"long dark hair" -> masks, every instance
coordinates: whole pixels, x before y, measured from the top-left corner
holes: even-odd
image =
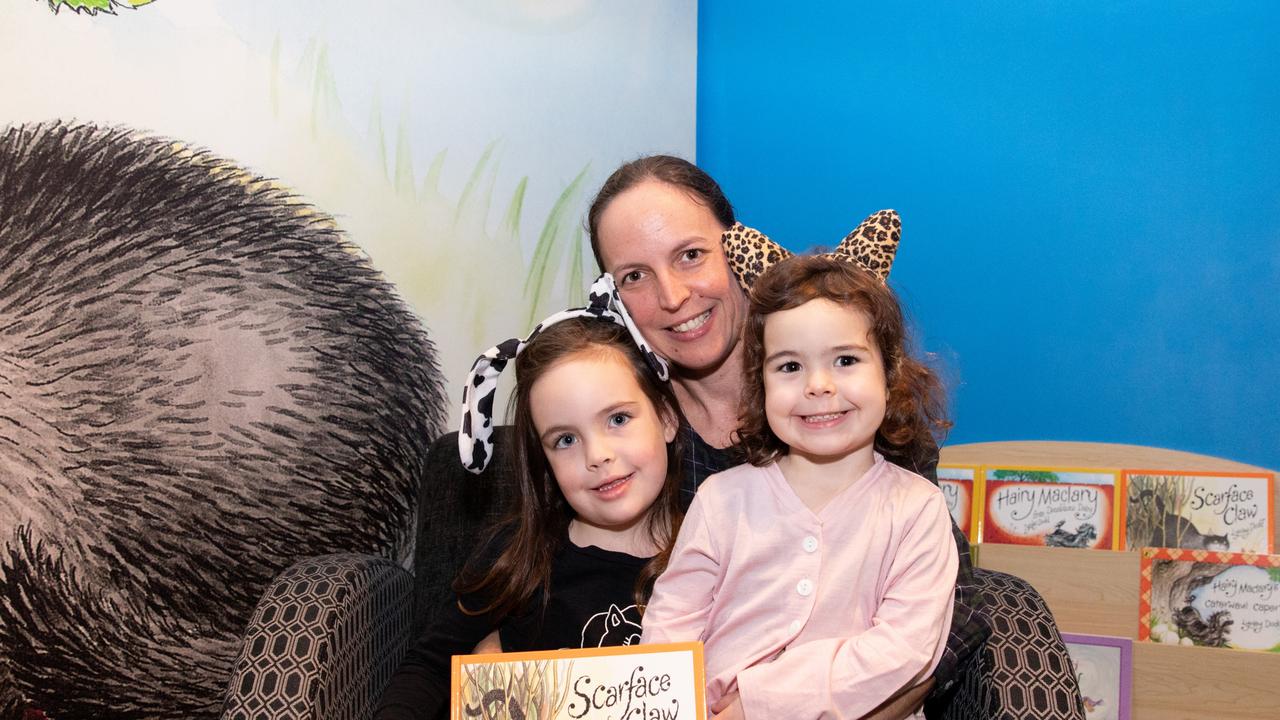
[[[819,256],[793,256],[773,266],[756,281],[750,295],[750,312],[744,328],[744,387],[737,440],[751,463],[761,467],[788,453],[788,448],[773,432],[766,419],[763,371],[765,322],[770,314],[794,308],[819,298],[862,311],[869,318],[870,331],[883,359],[887,390],[885,417],[875,436],[874,448],[882,454],[913,458],[932,452],[936,441],[953,424],[945,417],[945,395],[937,374],[909,353],[902,310],[893,292],[870,273],[845,261]]]
[[[617,196],[643,182],[650,180],[658,181],[681,189],[697,202],[707,207],[726,230],[735,224],[735,214],[732,206],[716,181],[704,171],[689,161],[671,155],[654,155],[639,158],[624,164],[614,171],[601,187],[589,208],[587,219],[587,228],[593,253],[600,270],[605,271],[601,253],[598,232],[599,220],[605,209]]]
[[[660,418],[679,425],[683,420],[671,388],[651,371],[626,329],[609,321],[592,318],[573,318],[547,327],[516,357],[516,384],[512,398],[518,501],[511,514],[493,529],[490,542],[502,538],[506,541],[495,562],[484,567],[469,566],[454,584],[459,594],[476,594],[489,604],[478,608],[463,607],[463,611],[474,614],[491,613],[503,616],[524,610],[536,599],[545,608],[549,595],[552,560],[566,541],[568,526],[575,515],[552,473],[532,419],[530,388],[551,368],[569,357],[584,353],[616,358],[630,367],[636,381]],[[682,444],[678,433],[674,442],[667,444],[667,471],[665,481],[647,519],[647,529],[660,552],[642,568],[635,590],[637,605],[644,603],[657,576],[664,570],[682,517],[680,502]]]

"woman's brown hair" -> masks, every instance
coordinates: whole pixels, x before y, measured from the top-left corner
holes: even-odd
[[[581,354],[615,358],[630,367],[637,383],[660,418],[678,425],[683,420],[670,385],[656,378],[625,328],[604,319],[574,318],[547,327],[515,358],[516,378],[512,404],[517,500],[513,511],[493,529],[488,545],[504,542],[496,560],[482,568],[470,563],[454,584],[455,592],[483,597],[487,603],[481,607],[462,607],[469,614],[493,613],[502,616],[523,611],[536,599],[544,609],[549,596],[552,559],[567,540],[569,523],[575,515],[552,473],[532,418],[530,392],[536,381],[557,364]],[[682,515],[679,501],[681,482],[681,441],[678,433],[674,442],[667,444],[667,471],[665,481],[647,519],[647,529],[660,552],[641,571],[635,590],[637,604],[643,604],[657,576],[665,569]]]
[[[725,230],[735,225],[735,215],[731,204],[716,181],[700,168],[688,161],[678,157],[667,155],[654,155],[638,158],[617,168],[603,184],[592,202],[587,215],[587,229],[593,253],[600,271],[605,271],[598,232],[600,217],[611,202],[622,193],[646,181],[657,181],[681,189],[697,202],[708,208]]]
[[[885,417],[875,436],[875,450],[887,455],[914,457],[933,451],[934,443],[952,424],[945,418],[945,395],[936,373],[910,355],[902,310],[893,292],[869,272],[848,262],[823,256],[795,256],[776,264],[756,280],[750,295],[750,311],[744,329],[743,393],[737,441],[751,463],[761,467],[788,453],[788,448],[773,432],[766,419],[763,371],[765,324],[770,314],[798,307],[814,299],[825,299],[865,314],[869,322],[871,338],[879,348],[884,367],[887,389]]]

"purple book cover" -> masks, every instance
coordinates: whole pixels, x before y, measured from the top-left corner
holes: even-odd
[[[1078,678],[1088,720],[1129,720],[1132,661],[1132,640],[1127,638],[1069,633],[1061,633],[1062,637],[1068,648]]]

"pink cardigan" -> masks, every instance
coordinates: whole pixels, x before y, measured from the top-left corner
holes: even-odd
[[[775,463],[764,468],[742,465],[711,477],[699,489],[681,529],[668,569],[658,580],[643,619],[643,642],[704,641],[708,707],[737,689],[747,718],[860,718],[902,688],[928,678],[943,652],[951,615],[958,563],[949,514],[941,492],[924,478],[885,461],[878,453],[871,469],[814,515],[797,497]]]

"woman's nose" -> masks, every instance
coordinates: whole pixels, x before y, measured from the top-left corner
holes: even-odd
[[[681,280],[668,274],[657,278],[660,306],[664,311],[672,312],[680,308],[691,294],[687,285]]]

